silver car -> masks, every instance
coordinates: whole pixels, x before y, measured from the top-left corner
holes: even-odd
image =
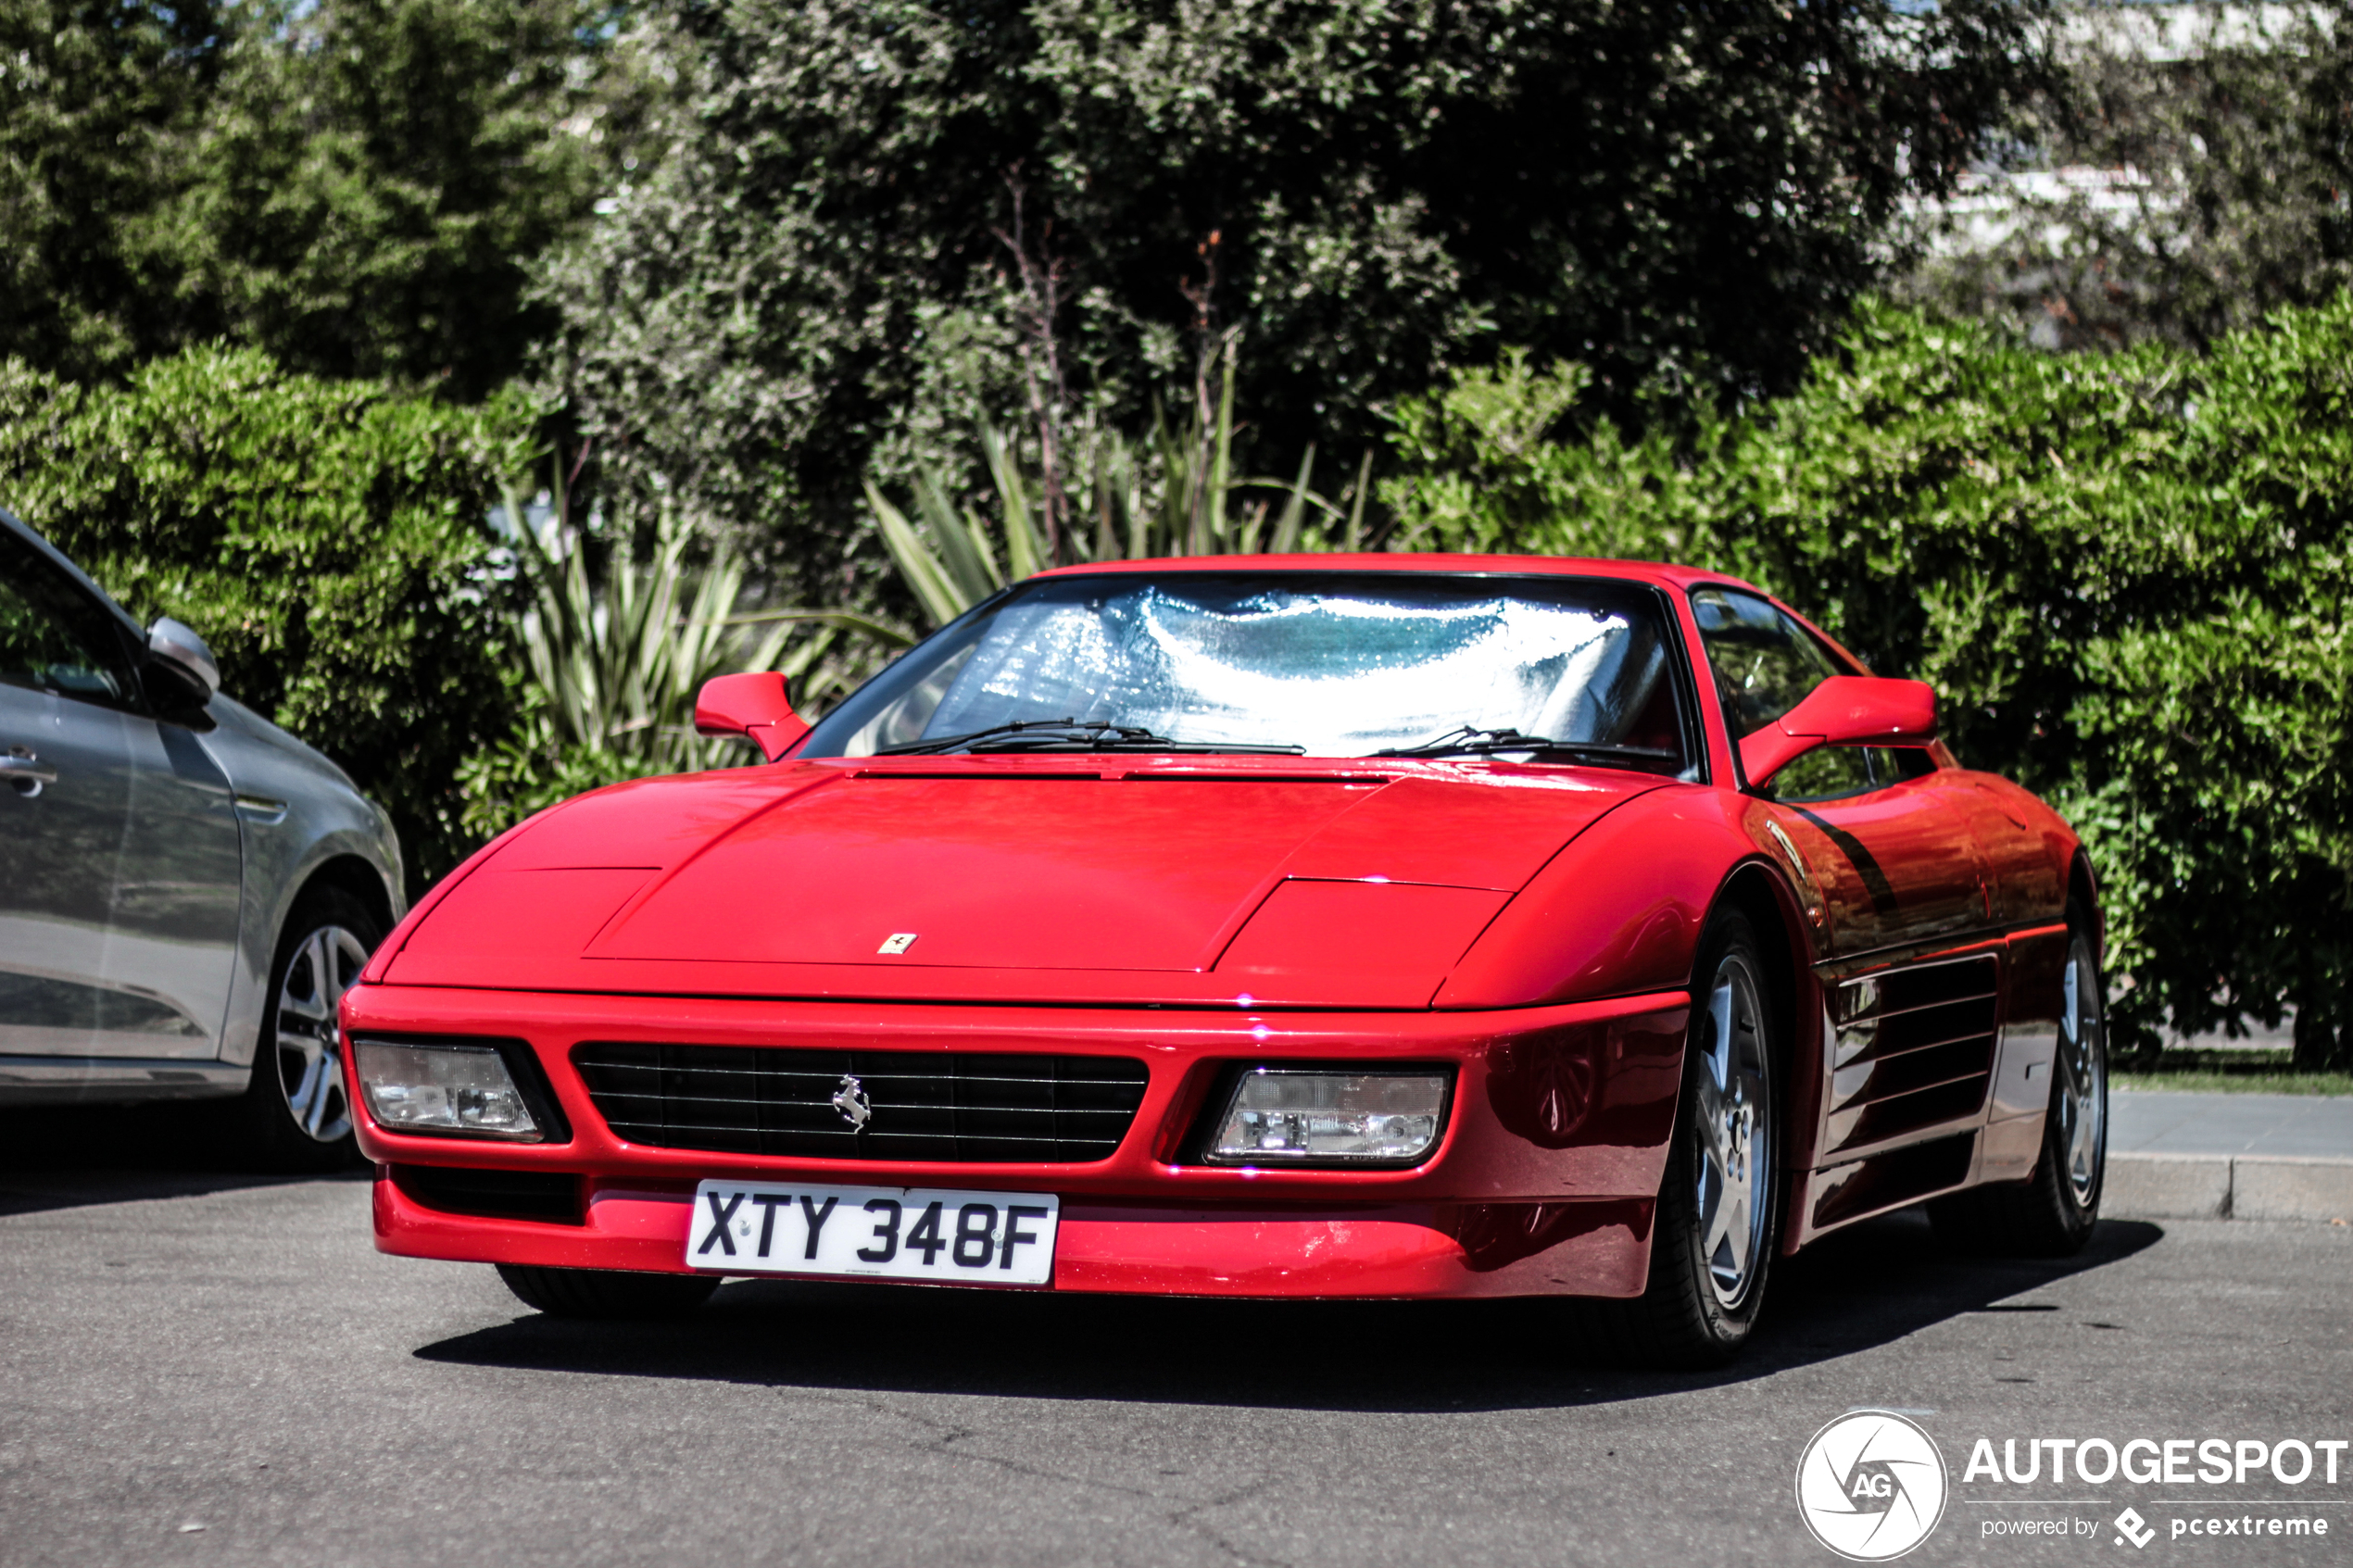
[[[335,1022],[337,1001],[403,909],[399,852],[390,821],[326,758],[219,692],[218,666],[197,634],[169,619],[145,631],[56,549],[15,519],[0,511],[0,1103],[220,1098],[245,1158],[277,1169],[325,1169],[354,1158]]]

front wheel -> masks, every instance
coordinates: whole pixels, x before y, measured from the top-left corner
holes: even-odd
[[[681,1316],[699,1307],[717,1289],[720,1280],[708,1276],[497,1264],[497,1273],[512,1293],[525,1304],[552,1316],[602,1320],[651,1320]]]
[[[2104,1184],[2108,1099],[2104,1018],[2104,981],[2084,910],[2070,907],[2070,943],[2062,981],[2061,1016],[2041,1156],[2031,1181],[1969,1190],[1930,1204],[1931,1218],[1940,1237],[1962,1251],[2049,1258],[2072,1256],[2087,1244],[2096,1221]]]
[[[337,1006],[385,934],[381,921],[360,899],[337,887],[312,887],[299,896],[282,933],[270,974],[269,1001],[246,1092],[239,1103],[240,1155],[271,1170],[303,1172],[334,1171],[357,1160],[351,1109],[346,1099]]]
[[[1632,1301],[1602,1304],[1599,1313],[1604,1331],[1623,1353],[1647,1364],[1680,1367],[1714,1366],[1730,1359],[1750,1335],[1762,1305],[1782,1205],[1778,1162],[1780,1044],[1761,946],[1747,918],[1730,911],[1718,917],[1702,945],[1680,1098],[1656,1210],[1645,1294]]]

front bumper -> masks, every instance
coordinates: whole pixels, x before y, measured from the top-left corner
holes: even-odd
[[[518,1145],[385,1132],[351,1096],[361,1149],[379,1165],[373,1215],[379,1248],[405,1256],[548,1266],[684,1273],[689,1203],[697,1181],[720,1176],[1057,1193],[1063,1210],[1052,1289],[1263,1298],[1640,1294],[1647,1270],[1650,1224],[1680,1084],[1688,1001],[1681,993],[1490,1013],[1305,1013],[981,1007],[579,996],[362,985],[345,996],[346,1032],[492,1036],[526,1043],[571,1126],[565,1143]],[[837,1048],[1118,1055],[1144,1060],[1151,1076],[1136,1118],[1112,1158],[1083,1164],[787,1159],[639,1146],[611,1134],[569,1057],[588,1040]],[[1411,1170],[1232,1169],[1179,1162],[1217,1085],[1231,1066],[1261,1060],[1447,1063],[1456,1074],[1448,1124],[1433,1155]],[[395,1165],[560,1173],[578,1181],[577,1223],[493,1217],[432,1206],[389,1175]]]

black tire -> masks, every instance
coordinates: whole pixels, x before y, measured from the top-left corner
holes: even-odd
[[[316,886],[305,890],[288,914],[270,972],[262,1025],[246,1091],[237,1103],[235,1157],[240,1162],[281,1172],[330,1172],[350,1168],[359,1159],[346,1092],[340,1035],[334,1025],[334,1003],[386,934],[382,921],[362,900],[340,887]]]
[[[1603,1348],[1619,1360],[1651,1367],[1698,1368],[1723,1364],[1746,1342],[1761,1311],[1780,1235],[1786,1184],[1781,1170],[1780,1085],[1788,1059],[1764,951],[1747,917],[1730,909],[1717,916],[1703,939],[1694,973],[1693,1004],[1683,1083],[1655,1213],[1647,1286],[1638,1299],[1595,1303],[1592,1314]],[[1708,1232],[1729,1205],[1745,1214],[1744,1246],[1734,1249],[1730,1236],[1711,1236]],[[1725,1156],[1728,1148],[1743,1178],[1723,1176]],[[1719,1133],[1712,1145],[1703,1131],[1711,1117]],[[1734,995],[1725,1009],[1712,1005],[1729,987]]]
[[[2070,904],[2069,968],[2072,978],[2063,1013],[2041,1153],[2034,1173],[2028,1181],[1979,1187],[1934,1201],[1928,1207],[1938,1238],[1956,1250],[1982,1255],[2064,1259],[2081,1251],[2094,1232],[2104,1185],[2107,1120],[2104,978],[2085,910]]]
[[[659,1320],[685,1315],[704,1304],[721,1282],[712,1276],[624,1272],[497,1264],[497,1273],[512,1293],[526,1305],[552,1316],[598,1320]]]

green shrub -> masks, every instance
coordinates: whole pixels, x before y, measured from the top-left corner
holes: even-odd
[[[49,538],[142,619],[168,613],[194,626],[216,650],[229,692],[331,756],[395,816],[416,887],[449,867],[465,844],[455,774],[468,755],[509,732],[517,703],[508,587],[493,572],[487,520],[500,480],[532,461],[533,409],[517,397],[469,410],[367,383],[328,383],[283,373],[258,352],[208,348],[145,364],[123,387],[79,387],[10,361],[0,365],[0,501]]]
[[[2197,357],[2150,346],[2108,358],[2054,358],[2004,345],[1985,331],[1868,306],[1793,396],[1735,417],[1703,416],[1684,439],[1573,423],[1581,372],[1514,358],[1398,409],[1394,443],[1408,470],[1385,489],[1408,540],[1446,547],[1649,557],[1724,568],[1767,586],[1814,617],[1879,671],[1929,679],[1941,692],[1946,734],[1966,762],[2016,777],[2051,797],[2084,834],[2106,890],[2121,1035],[2153,1044],[2162,1024],[2191,1032],[2296,1008],[2302,1060],[2316,1066],[2353,1048],[2352,822],[2345,782],[2353,755],[2344,612],[2353,508],[2353,299],[2284,314]]]

